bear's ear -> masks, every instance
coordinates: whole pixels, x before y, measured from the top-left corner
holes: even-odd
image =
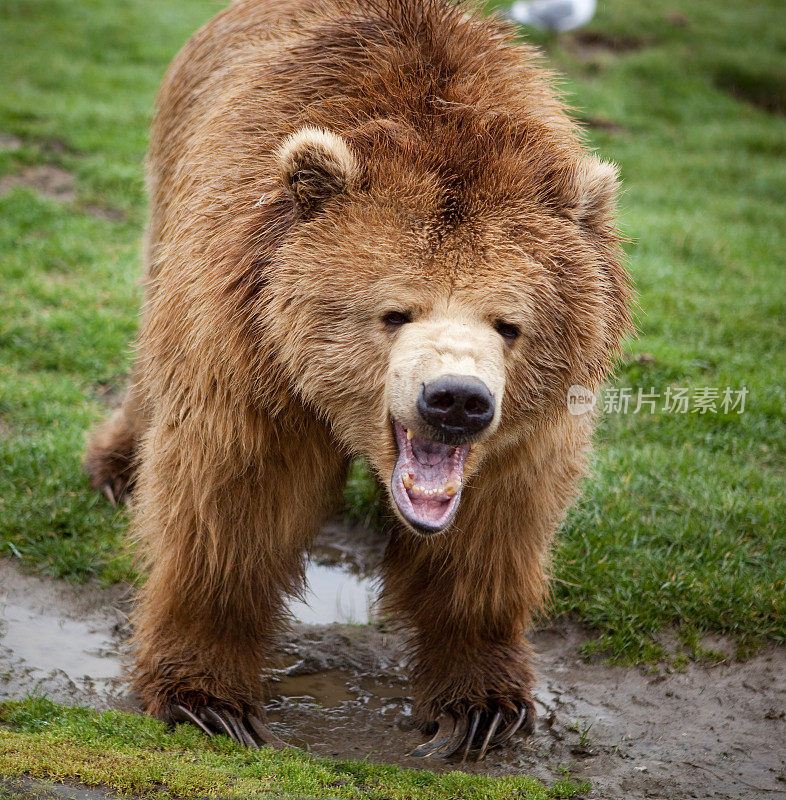
[[[277,153],[284,185],[304,215],[308,215],[316,212],[329,199],[346,190],[357,181],[359,173],[357,160],[346,140],[339,135],[325,129],[307,126],[290,135],[283,143]]]
[[[619,171],[616,165],[610,162],[603,161],[594,154],[585,157],[572,168],[568,184],[565,209],[570,217],[580,224],[598,232],[610,231],[614,226],[617,194],[619,184]]]

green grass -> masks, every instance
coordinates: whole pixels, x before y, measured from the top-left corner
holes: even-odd
[[[152,718],[111,711],[99,713],[85,709],[67,709],[41,698],[31,698],[23,702],[0,704],[0,776],[25,775],[56,780],[77,779],[82,785],[108,787],[118,792],[160,798],[271,798],[355,798],[367,800],[489,800],[570,798],[590,788],[564,777],[548,788],[537,780],[519,776],[495,779],[456,771],[443,775],[362,762],[320,760],[294,749],[278,752],[265,748],[252,752],[224,737],[206,738],[191,725],[177,726],[173,732]]]
[[[669,20],[671,0],[635,4],[616,0],[605,3],[590,27],[627,46],[621,51],[542,39],[552,58],[568,75],[565,89],[591,127],[592,144],[621,164],[625,187],[620,219],[630,238],[630,267],[640,292],[639,340],[631,343],[616,385],[664,392],[668,386],[748,388],[745,414],[607,414],[600,425],[593,477],[561,534],[550,614],[582,619],[597,632],[593,647],[624,661],[662,658],[659,634],[677,625],[689,655],[699,655],[702,633],[732,634],[743,648],[786,638],[784,468],[784,287],[782,261],[786,246],[786,122],[784,115],[786,7],[778,0],[745,6],[700,0],[691,3],[684,21]],[[50,575],[111,582],[131,575],[130,558],[121,545],[126,518],[89,490],[79,465],[85,431],[107,411],[103,397],[124,385],[138,308],[139,244],[145,213],[142,164],[153,96],[166,64],[189,34],[221,6],[212,1],[7,0],[0,8],[0,177],[36,164],[56,164],[75,176],[75,200],[60,203],[21,186],[0,195],[0,552]],[[374,494],[359,467],[346,496],[352,514],[374,516]],[[655,356],[639,364],[634,352]]]

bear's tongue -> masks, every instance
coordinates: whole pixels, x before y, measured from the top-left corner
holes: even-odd
[[[424,532],[433,533],[444,529],[452,520],[458,507],[462,486],[464,464],[470,449],[470,444],[451,446],[421,437],[407,431],[399,423],[394,422],[395,436],[398,447],[398,458],[391,481],[392,494],[400,511],[406,520],[416,528]]]

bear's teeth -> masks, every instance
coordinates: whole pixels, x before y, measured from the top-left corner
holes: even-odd
[[[430,488],[420,485],[414,485],[413,476],[409,473],[402,474],[402,483],[407,491],[412,495],[421,495],[428,498],[436,496],[445,497],[453,497],[459,490],[462,484],[462,480],[453,480],[449,481],[438,488]]]
[[[421,495],[425,497],[443,496],[452,497],[458,492],[462,484],[462,480],[451,480],[444,484],[439,488],[430,488],[420,485],[414,485],[413,477],[411,473],[404,473],[402,476],[402,483],[406,489],[413,495]]]
[[[413,431],[407,428],[406,433],[407,440],[412,440],[412,439],[414,435]]]

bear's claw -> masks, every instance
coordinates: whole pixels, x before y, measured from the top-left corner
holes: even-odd
[[[117,507],[121,505],[131,506],[131,494],[133,486],[133,482],[122,476],[119,476],[93,487],[100,490],[109,501],[113,507]]]
[[[461,762],[465,762],[477,739],[481,739],[476,746],[476,761],[483,760],[488,749],[506,744],[520,728],[525,730],[531,727],[528,717],[532,716],[529,704],[521,703],[516,717],[503,730],[498,730],[503,720],[503,712],[500,708],[493,714],[476,707],[466,714],[456,717],[451,714],[444,715],[440,718],[437,732],[431,739],[415,748],[409,755],[415,757],[430,757],[449,758],[463,748]]]
[[[415,757],[428,757],[434,755],[441,757],[446,757],[456,751],[465,739],[468,726],[468,721],[466,717],[455,718],[451,715],[445,715],[440,718],[438,730],[432,739],[416,747],[409,755]]]
[[[249,713],[241,715],[225,710],[218,711],[208,705],[193,711],[180,704],[172,704],[169,709],[169,719],[174,723],[186,722],[194,725],[210,736],[219,734],[227,736],[236,742],[252,749],[257,749],[263,745],[279,749],[290,746],[276,735],[253,714]]]

